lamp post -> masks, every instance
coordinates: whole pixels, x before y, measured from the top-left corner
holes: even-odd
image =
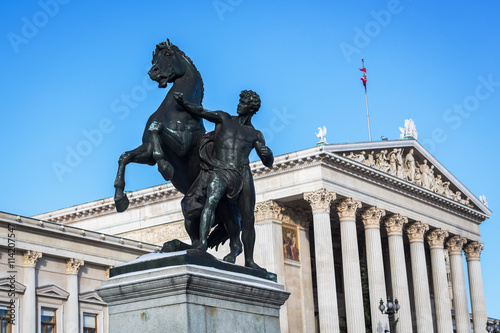
[[[399,302],[398,301],[396,297],[393,304],[392,300],[391,302],[391,297],[387,297],[387,310],[385,306],[382,298],[380,301],[379,307],[378,307],[382,314],[387,314],[389,318],[389,326],[390,330],[385,330],[385,333],[391,333],[392,331],[392,327],[394,320],[394,314],[397,313],[400,308]]]
[[[500,320],[495,321],[497,322],[493,321],[491,323],[487,323],[487,327],[486,328],[487,332],[494,333],[500,333]]]

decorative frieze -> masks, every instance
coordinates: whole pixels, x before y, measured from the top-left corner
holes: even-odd
[[[444,242],[446,238],[447,238],[449,234],[448,231],[446,231],[442,229],[434,229],[427,234],[427,240],[431,249],[436,248],[444,248]]]
[[[71,258],[66,260],[66,274],[78,274],[80,267],[84,265],[84,261],[83,259],[79,259]]]
[[[385,217],[386,211],[383,209],[379,208],[375,206],[373,206],[365,210],[362,214],[362,219],[365,229],[372,228],[379,228],[380,226],[380,220],[384,215]]]
[[[424,240],[424,236],[425,232],[429,230],[429,225],[421,222],[416,222],[409,224],[406,231],[410,242],[420,241],[423,242]]]
[[[390,216],[389,216],[385,222],[385,225],[387,232],[389,236],[394,235],[402,235],[403,230],[403,226],[407,223],[408,223],[408,218],[397,213]]]
[[[449,253],[450,255],[457,254],[461,254],[462,252],[463,246],[467,241],[468,240],[464,237],[456,235],[451,237],[446,241],[446,245]]]
[[[340,220],[347,219],[355,219],[357,209],[362,207],[361,201],[353,199],[354,198],[345,198],[336,205],[337,210]]]
[[[330,203],[336,199],[336,194],[323,188],[317,191],[309,192],[304,193],[304,199],[310,203],[313,213],[318,212],[330,212]]]
[[[443,175],[438,173],[434,165],[430,165],[426,159],[422,159],[420,163],[417,157],[416,159],[414,148],[410,148],[406,153],[403,148],[393,148],[392,151],[385,149],[372,151],[368,153],[365,151],[344,153],[343,156],[378,170],[425,188],[433,192],[472,208],[475,207],[470,203],[469,198],[462,198],[462,192],[450,189],[451,181],[445,179]]]
[[[471,260],[480,260],[480,256],[481,250],[485,249],[484,248],[484,244],[477,241],[473,241],[468,243],[467,243],[464,248],[465,255],[468,261]]]
[[[23,261],[23,266],[26,267],[35,267],[38,259],[42,257],[42,252],[32,251],[33,250],[28,250],[24,252]]]

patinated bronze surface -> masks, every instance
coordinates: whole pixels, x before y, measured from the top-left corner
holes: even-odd
[[[265,144],[263,135],[252,126],[251,118],[260,109],[260,98],[254,91],[245,91],[241,93],[237,111],[238,116],[232,116],[222,111],[211,112],[200,106],[203,98],[203,84],[201,76],[191,60],[176,46],[167,41],[157,45],[153,54],[152,67],[149,72],[150,78],[158,83],[158,88],[165,88],[170,83],[174,83],[159,107],[148,120],[140,146],[121,155],[115,183],[115,200],[117,212],[124,212],[130,204],[124,191],[125,185],[124,177],[126,165],[132,162],[159,166],[158,170],[166,181],[170,181],[185,196],[181,203],[184,216],[186,229],[191,239],[191,245],[176,240],[165,243],[161,252],[167,252],[190,249],[206,251],[208,247],[216,247],[229,239],[231,251],[223,260],[233,263],[244,247],[245,253],[245,266],[263,270],[252,261],[255,241],[254,217],[255,195],[253,180],[249,165],[249,155],[254,148],[265,165],[271,167],[273,163],[273,154]],[[202,118],[215,123],[215,131],[206,134]]]

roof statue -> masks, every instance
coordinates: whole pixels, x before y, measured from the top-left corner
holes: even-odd
[[[186,54],[168,40],[157,45],[153,53],[152,66],[148,73],[151,79],[157,82],[159,88],[166,88],[170,82],[172,87],[159,107],[149,118],[144,129],[141,145],[134,149],[123,153],[119,159],[119,166],[114,185],[115,189],[114,199],[117,211],[122,213],[130,206],[125,190],[125,166],[131,162],[152,165],[157,165],[159,173],[185,196],[181,203],[186,229],[192,244],[186,244],[176,240],[165,243],[161,252],[169,252],[185,250],[206,254],[207,247],[217,247],[229,239],[230,253],[223,259],[232,264],[244,248],[245,256],[245,266],[256,269],[262,273],[275,275],[267,272],[253,261],[255,238],[254,218],[255,192],[249,165],[249,155],[254,148],[265,166],[272,167],[274,158],[271,150],[266,146],[263,134],[252,126],[251,119],[260,107],[260,98],[255,92],[246,90],[241,93],[237,110],[238,116],[232,116],[222,111],[207,111],[201,105],[204,91],[202,78],[192,61]],[[208,133],[204,130],[203,118],[215,124],[215,131]]]
[[[414,122],[412,119],[409,119],[405,120],[405,128],[399,127],[399,129],[401,132],[400,137],[401,139],[410,138],[417,139],[418,135]]]
[[[487,207],[488,207],[488,203],[487,203],[485,195],[481,195],[479,198],[482,203]]]
[[[315,133],[315,135],[321,140],[317,143],[318,145],[327,144],[326,138],[327,130],[326,126],[323,126],[323,128],[319,127],[318,128],[318,133]]]

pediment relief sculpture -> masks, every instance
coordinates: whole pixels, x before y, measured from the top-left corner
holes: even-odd
[[[427,189],[433,192],[472,208],[474,207],[468,197],[462,198],[463,194],[432,165],[422,156],[417,155],[413,148],[395,148],[391,149],[385,149],[369,151],[352,151],[347,153],[343,153],[343,156],[373,168],[379,170]]]

